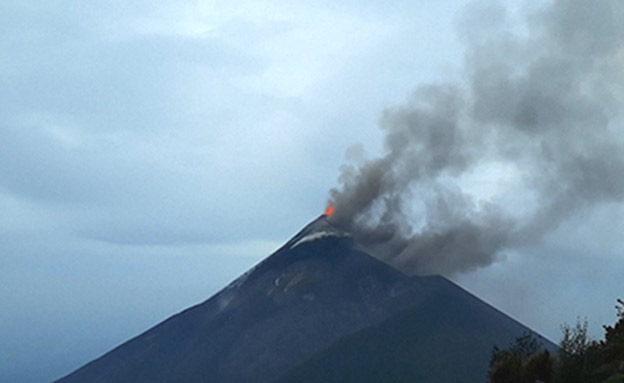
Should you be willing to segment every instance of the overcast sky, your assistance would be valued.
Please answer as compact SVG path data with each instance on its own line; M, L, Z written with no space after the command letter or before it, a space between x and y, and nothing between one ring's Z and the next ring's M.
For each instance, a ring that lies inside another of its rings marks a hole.
M463 47L458 33L467 2L455 0L378 2L264 1L152 1L66 2L0 0L0 305L0 382L41 383L60 377L174 313L203 300L270 253L324 209L329 189L335 185L347 148L360 143L372 154L382 150L378 121L384 109L401 104L418 85L462 77ZM615 321L614 299L624 296L623 205L612 203L573 217L537 246L505 251L492 266L452 278L460 285L555 341L559 338L559 324L587 316L593 336L601 336L601 325ZM511 10L522 10L521 3L508 3Z

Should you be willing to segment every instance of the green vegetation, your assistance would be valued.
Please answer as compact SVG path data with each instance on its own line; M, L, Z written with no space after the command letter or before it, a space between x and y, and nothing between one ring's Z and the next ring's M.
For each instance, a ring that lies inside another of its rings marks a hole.
M532 383L538 381L548 382L552 381L553 369L553 359L548 350L544 350L540 342L531 333L525 333L524 335L516 339L516 343L507 349L502 350L497 347L494 347L490 361L489 381L493 383Z
M492 351L488 376L488 383L532 383L536 382L553 383L624 383L624 301L619 300L616 306L618 321L612 326L604 326L605 334L604 340L596 341L589 338L587 332L587 322L577 322L575 326L566 325L562 326L562 337L557 355L552 355L530 334L526 334L516 339L515 343L505 350L495 347Z

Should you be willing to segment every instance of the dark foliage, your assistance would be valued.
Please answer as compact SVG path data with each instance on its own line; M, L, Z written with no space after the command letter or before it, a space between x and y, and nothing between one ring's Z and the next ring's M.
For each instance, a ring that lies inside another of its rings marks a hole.
M540 341L534 337L531 333L526 333L516 339L514 344L505 350L494 346L490 360L490 369L488 375L488 381L491 383L532 383L538 381L547 382L551 382L553 377L553 359L548 351L544 349Z
M556 382L567 383L581 383L598 381L602 380L596 375L596 367L600 364L601 354L601 349L599 343L590 339L587 333L587 321L581 322L578 320L574 327L566 324L562 325L562 338L560 342L559 361L559 366L556 376Z
M605 340L595 341L590 339L587 332L587 321L579 321L573 326L565 324L562 327L562 337L558 354L555 358L547 351L540 351L539 342L528 334L518 338L515 343L506 349L493 348L487 380L491 383L533 383L537 382L570 383L624 383L624 302L619 298L616 307L618 320L613 326L605 325Z
M603 343L605 362L609 363L621 361L624 357L624 301L618 298L618 303L616 306L618 321L612 326L604 326L605 332L605 339Z

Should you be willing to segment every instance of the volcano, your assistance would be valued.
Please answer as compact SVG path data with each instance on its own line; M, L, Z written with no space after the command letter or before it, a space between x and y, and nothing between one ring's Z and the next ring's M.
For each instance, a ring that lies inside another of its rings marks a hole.
M480 382L484 380L493 345L506 346L519 336L532 331L441 276L409 277L369 255L346 233L333 226L324 214L303 229L278 250L208 300L175 315L57 381L57 383L156 383L160 382L209 383L254 383L384 381L448 382L461 377L461 381ZM547 348L556 348L549 341L540 337Z

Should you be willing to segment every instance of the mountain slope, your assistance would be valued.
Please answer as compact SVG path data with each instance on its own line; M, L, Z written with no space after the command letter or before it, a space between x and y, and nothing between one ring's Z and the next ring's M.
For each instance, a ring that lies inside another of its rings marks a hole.
M264 261L207 301L174 316L58 381L62 383L83 382L151 382L258 382L271 382L288 370L330 345L337 339L378 322L420 299L418 295L409 293L403 286L412 286L410 278L356 249L349 237L330 226L324 217L320 217Z
M281 378L309 376L309 366L336 363L346 357L352 358L345 365L356 370L361 363L374 364L375 358L371 350L385 348L389 354L399 345L407 348L411 363L415 359L420 369L447 369L453 361L426 357L441 352L471 353L473 349L486 352L486 362L492 344L505 344L527 329L521 325L440 277L410 278L361 251L348 234L334 228L322 215L296 235L280 249L211 298L170 318L57 381L61 383L156 383L160 382L271 383ZM474 334L452 350L448 349L450 335L456 332ZM465 368L477 371L483 371L482 358L469 361ZM388 364L383 371L391 371L392 359L387 359Z
M346 337L288 373L278 383L336 382L345 383L385 382L389 383L410 382L430 383L439 382L484 382L493 345L506 346L528 329L442 277L435 276L418 278L432 292L427 299L376 325ZM545 347L553 350L557 347L547 340L540 338Z

